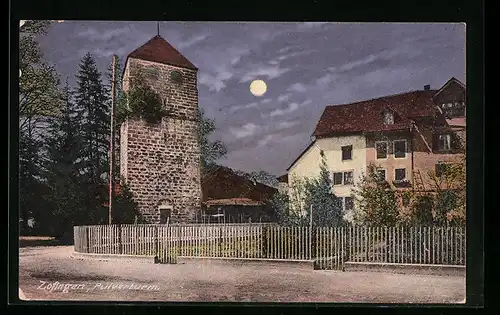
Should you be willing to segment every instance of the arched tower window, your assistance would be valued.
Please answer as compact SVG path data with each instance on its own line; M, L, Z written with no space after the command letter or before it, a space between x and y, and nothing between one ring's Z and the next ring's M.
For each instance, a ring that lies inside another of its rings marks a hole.
M174 84L182 85L183 83L183 77L182 72L178 71L179 70L175 70L170 72L170 78L171 82L176 83Z

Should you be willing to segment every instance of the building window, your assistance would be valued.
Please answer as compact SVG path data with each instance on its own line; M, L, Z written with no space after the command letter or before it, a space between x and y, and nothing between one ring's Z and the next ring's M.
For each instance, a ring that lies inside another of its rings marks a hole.
M387 158L388 154L388 145L386 141L379 141L381 142L376 142L375 145L377 157L377 159L383 159Z
M400 169L395 169L395 181L402 181L406 179L406 169L404 168L398 168Z
M351 160L352 158L352 145L347 145L349 146L343 146L341 147L342 153L342 161L347 160Z
M397 140L393 142L394 150L394 157L397 158L404 158L406 157L407 145L406 140Z
M346 185L350 185L353 184L353 172L351 171L347 172L344 172L344 183L342 184Z
M353 171L347 171L343 172L335 172L333 175L333 184L336 185L352 185L353 183Z
M393 124L394 124L394 116L392 112L390 111L385 111L384 114L384 124L388 125Z
M387 180L386 175L386 170L384 169L379 169L378 171L377 169L378 179L381 181L385 181Z
M343 179L343 173L341 172L337 172L335 173L334 174L334 185L342 185Z
M443 135L438 135L437 146L438 144L438 150L441 151L447 151L451 149L451 138L449 134L441 134Z
M343 211L345 212L352 211L354 208L354 198L352 197L344 197L343 200Z

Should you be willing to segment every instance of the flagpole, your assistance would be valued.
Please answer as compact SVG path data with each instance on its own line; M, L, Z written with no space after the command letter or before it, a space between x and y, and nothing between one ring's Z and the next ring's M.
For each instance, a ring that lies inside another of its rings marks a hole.
M115 108L116 86L116 66L119 58L115 55L113 55L112 73L111 92L112 93L111 97L110 130L110 143L109 166L109 220L109 224L112 225L112 211L114 196L114 162L115 154L114 150L115 134L114 128L115 120L114 122L115 114Z

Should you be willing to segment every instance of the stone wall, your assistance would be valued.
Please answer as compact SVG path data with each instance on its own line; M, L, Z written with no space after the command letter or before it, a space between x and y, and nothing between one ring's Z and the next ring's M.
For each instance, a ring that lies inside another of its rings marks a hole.
M163 99L165 108L170 114L159 123L152 125L138 119L129 119L121 126L121 174L129 185L140 211L149 223L159 223L160 219L159 205L172 206L171 222L188 222L194 220L195 214L201 207L200 158L200 149L197 132L198 128L198 106L197 71L135 59L129 57L124 74L124 90L128 91L131 78L141 71L145 80ZM171 76L172 71L176 71L182 75L182 83Z

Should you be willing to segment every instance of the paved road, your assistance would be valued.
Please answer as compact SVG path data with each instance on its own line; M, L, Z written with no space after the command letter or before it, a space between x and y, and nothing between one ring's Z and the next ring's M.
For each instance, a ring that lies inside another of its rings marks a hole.
M403 275L383 273L306 270L293 267L241 266L220 265L212 263L200 264L191 263L174 265L146 264L130 262L106 262L72 259L69 255L73 248L65 246L54 247L26 247L20 249L20 288L28 300L153 301L233 301L256 302L359 302L382 303L458 303L463 302L465 295L465 278L419 275Z

